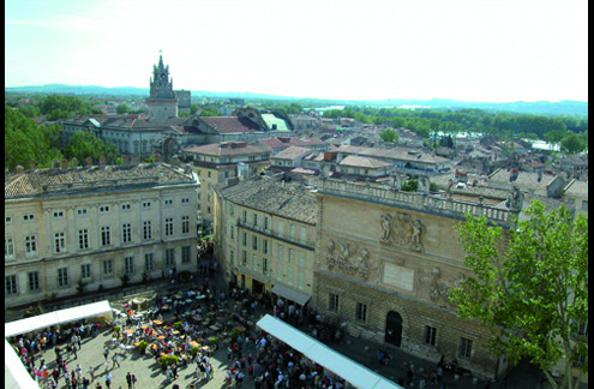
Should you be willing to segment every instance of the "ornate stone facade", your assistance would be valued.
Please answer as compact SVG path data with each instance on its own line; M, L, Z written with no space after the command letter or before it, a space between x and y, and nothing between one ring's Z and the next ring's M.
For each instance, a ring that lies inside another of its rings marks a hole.
M408 214L399 212L394 214L387 213L382 215L380 222L382 230L382 235L381 242L385 244L395 244L407 247L415 251L423 252L422 235L425 228L420 219L414 219Z

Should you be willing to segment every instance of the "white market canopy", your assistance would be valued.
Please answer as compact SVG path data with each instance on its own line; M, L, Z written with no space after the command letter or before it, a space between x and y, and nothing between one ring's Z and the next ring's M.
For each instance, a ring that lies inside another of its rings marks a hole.
M5 338L5 381L4 388L9 389L39 389L38 385L29 374L17 354L13 347L12 347Z
M356 388L363 389L405 389L389 380L377 374L369 369L337 352L281 320L267 314L256 323L257 326L274 337L283 342L333 373L344 379Z
M112 318L112 309L107 299L102 301L51 312L7 323L5 323L5 337L10 337L34 331L52 326L73 322L89 317L95 317L104 316L110 319Z

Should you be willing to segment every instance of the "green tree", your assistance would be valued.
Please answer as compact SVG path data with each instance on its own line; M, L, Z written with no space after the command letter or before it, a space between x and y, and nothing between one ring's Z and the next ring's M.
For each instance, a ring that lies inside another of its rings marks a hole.
M583 138L574 133L570 133L562 138L560 142L561 150L562 151L569 154L576 154L582 151L586 148L587 143L584 142Z
M199 115L200 116L204 117L213 116L218 116L219 114L218 110L208 107L204 107L206 108L203 108Z
M40 116L41 112L37 106L28 104L20 107L18 109L23 115L29 118L35 118Z
M379 135L383 142L394 142L398 141L399 137L398 133L393 129L391 128L387 128L383 130L382 130Z
M193 115L197 112L199 107L198 106L197 104L191 104L190 110L190 114Z
M85 131L78 131L71 136L65 152L68 158L75 157L81 164L88 156L96 160L102 156L105 156L107 161L114 161L117 156L118 156L117 149L112 143L105 142L89 132Z
M411 192L416 192L418 189L418 182L416 179L412 179L407 181L402 184L401 189L402 191Z
M584 374L587 370L587 337L579 334L579 326L586 323L588 316L588 223L586 218L580 215L574 218L571 211L564 206L548 212L540 202L534 201L526 211L527 220L517 221L514 229L504 233L501 227L489 225L485 217L477 218L470 216L458 228L466 255L464 263L473 273L449 293L450 301L456 305L458 317L478 320L491 331L490 345L494 353L507 356L513 365L523 358L528 358L542 370L552 387L574 388L577 384L572 378L572 365L580 364L579 371ZM551 371L560 361L564 369L564 377L561 383L556 382Z
M127 104L124 103L117 105L116 110L117 114L124 114L130 112L130 109Z

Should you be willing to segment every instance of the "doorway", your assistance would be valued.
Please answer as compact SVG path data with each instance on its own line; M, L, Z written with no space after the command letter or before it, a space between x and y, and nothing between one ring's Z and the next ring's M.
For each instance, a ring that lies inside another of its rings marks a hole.
M394 311L389 311L386 318L385 342L393 345L399 347L401 346L402 332L402 318L399 313Z
M254 279L252 281L252 293L256 295L261 295L264 291L264 284Z

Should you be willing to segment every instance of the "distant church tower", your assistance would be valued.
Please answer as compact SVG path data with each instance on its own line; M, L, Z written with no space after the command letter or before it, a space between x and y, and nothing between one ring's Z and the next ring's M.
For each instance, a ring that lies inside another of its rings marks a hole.
M169 77L169 70L168 66L164 66L162 56L160 53L159 63L153 67L153 76L150 80L150 96L145 100L149 110L150 118L158 120L164 120L178 117L178 98L173 90L172 81Z

